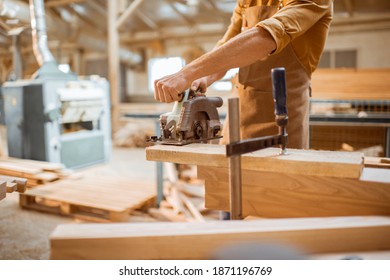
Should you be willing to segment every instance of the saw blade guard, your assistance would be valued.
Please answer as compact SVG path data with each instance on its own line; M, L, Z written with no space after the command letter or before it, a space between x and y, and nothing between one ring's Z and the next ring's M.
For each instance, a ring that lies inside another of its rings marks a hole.
M192 142L206 142L212 139L219 138L221 137L217 135L221 128L221 124L219 119L219 115L217 109L222 106L223 102L222 98L218 97L212 97L200 96L196 97L196 93L190 90L188 90L183 93L183 97L181 101L176 101L171 112L160 115L161 139L163 143L170 144L186 144Z

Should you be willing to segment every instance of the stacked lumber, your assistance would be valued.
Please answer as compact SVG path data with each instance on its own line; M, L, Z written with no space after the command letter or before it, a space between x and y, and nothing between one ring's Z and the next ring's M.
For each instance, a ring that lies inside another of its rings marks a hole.
M65 177L69 175L71 171L67 170L63 164L23 159L12 158L2 157L0 160L0 175L17 177L27 179L27 187L31 187L47 183L52 182Z
M279 149L269 148L242 156L242 200L244 217L250 215L271 218L343 216L378 215L390 215L390 170L373 168L364 167L362 154L358 152L338 152L288 149L288 155L279 155ZM193 144L181 147L171 147L167 145L160 145L147 148L147 159L152 160L194 164L198 166L198 178L205 180L205 204L206 208L217 210L229 211L229 199L228 161L225 155L225 147L221 145Z
M155 134L155 126L154 122L148 122L143 120L141 121L122 121L119 129L114 133L113 138L113 144L117 147L130 147L134 148L139 147L146 147L146 143L145 139Z
M312 88L313 98L318 99L349 100L390 100L390 83L388 78L390 75L390 69L319 69L312 75Z
M51 259L132 259L136 260L147 259L210 259L222 248L234 244L251 243L282 244L292 246L309 255L330 253L366 251L382 251L390 249L390 217L350 217L279 219L267 219L244 221L219 221L200 223L153 223L89 224L69 224L59 225L50 236L51 254ZM262 259L269 259L264 254Z

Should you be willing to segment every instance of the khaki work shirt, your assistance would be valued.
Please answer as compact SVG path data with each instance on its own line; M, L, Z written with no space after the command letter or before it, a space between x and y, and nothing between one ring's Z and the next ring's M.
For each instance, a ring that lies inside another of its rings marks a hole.
M285 48L290 42L296 55L309 75L314 72L319 62L323 49L333 14L333 0L286 0L283 8L271 17L260 22L255 26L263 28L269 32L275 41L277 47L271 55L277 54ZM242 11L246 8L242 6L242 0L238 0L232 16L230 25L223 37L216 45L221 45L241 32L242 24ZM263 0L251 1L250 7L257 5Z

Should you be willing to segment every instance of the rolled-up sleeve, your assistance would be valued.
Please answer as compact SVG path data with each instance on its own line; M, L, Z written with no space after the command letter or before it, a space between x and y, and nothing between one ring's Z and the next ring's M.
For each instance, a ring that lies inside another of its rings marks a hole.
M284 49L284 47L296 38L302 35L322 18L328 14L333 4L333 0L292 0L275 14L272 17L259 22L256 26L267 30L271 35L275 41L277 47L272 54L278 53Z

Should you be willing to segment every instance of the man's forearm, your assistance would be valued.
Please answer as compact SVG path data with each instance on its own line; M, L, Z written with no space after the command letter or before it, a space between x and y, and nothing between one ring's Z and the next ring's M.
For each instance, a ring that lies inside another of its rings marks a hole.
M225 76L226 72L227 71L222 71L215 73L208 76L207 77L207 86L211 85L212 84L216 81L221 79Z
M253 63L259 60L263 59L275 49L276 45L273 39L268 32L260 28L253 28L236 36L223 45L195 60L181 70L182 74L189 80L195 80L202 77L210 76L210 81L215 78L220 76L221 73L224 73L231 68L242 67Z

